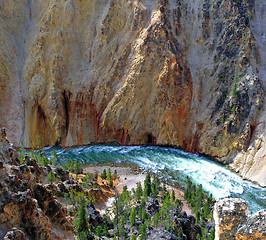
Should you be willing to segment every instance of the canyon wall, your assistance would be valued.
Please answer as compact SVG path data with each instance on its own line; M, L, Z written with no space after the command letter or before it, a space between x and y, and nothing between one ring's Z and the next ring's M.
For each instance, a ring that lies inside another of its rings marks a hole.
M7 128L8 138L17 146L22 142L29 147L54 145L71 146L98 143L118 142L122 144L153 144L177 146L191 152L207 154L226 164L246 178L266 186L265 168L266 164L265 151L265 112L264 94L266 86L266 36L265 2L261 0L127 0L33 0L1 0L0 5L0 127Z

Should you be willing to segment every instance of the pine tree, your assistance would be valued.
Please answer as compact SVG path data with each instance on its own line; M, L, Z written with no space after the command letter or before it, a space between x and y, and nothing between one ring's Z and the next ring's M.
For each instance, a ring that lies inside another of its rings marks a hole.
M102 175L101 173L101 177L102 179L106 179L107 178L107 174L106 169L104 169Z
M174 202L176 199L174 190L172 190L171 200Z
M141 196L143 196L143 192L142 187L140 182L137 182L137 186L135 194L135 198L138 200L140 200Z
M82 202L79 208L78 215L76 219L75 226L75 228L78 233L78 239L84 239L81 237L88 234L88 229L86 215L85 203Z
M95 230L95 235L101 238L103 235L104 237L104 230L101 226L97 226Z
M94 177L97 182L98 176L98 172L95 172L95 176Z
M160 214L161 213L157 212L154 214L153 221L154 228L157 228L159 226Z
M200 234L197 234L196 236L196 240L201 240Z
M142 225L141 225L139 229L140 231L141 236L140 237L141 240L146 240L147 238L147 227L145 223Z
M110 180L112 179L112 173L110 167L107 172L107 179Z
M148 172L145 179L144 184L144 196L150 196L151 194L151 179L150 172Z
M157 197L158 194L160 189L160 181L158 177L159 176L155 176L152 183L152 195L155 197Z
M57 152L54 150L53 150L51 155L52 159L51 160L53 165L57 165L57 164L59 160L59 158Z
M183 239L183 232L181 231L178 232L178 237L179 239Z
M209 236L210 240L214 240L215 238L215 228L213 228Z
M196 222L199 223L200 223L200 212L198 211L196 211Z
M110 180L110 184L109 182L110 187L111 187L115 186L113 184L113 180Z
M134 226L136 222L136 209L134 206L130 214L130 221L131 227L135 227Z

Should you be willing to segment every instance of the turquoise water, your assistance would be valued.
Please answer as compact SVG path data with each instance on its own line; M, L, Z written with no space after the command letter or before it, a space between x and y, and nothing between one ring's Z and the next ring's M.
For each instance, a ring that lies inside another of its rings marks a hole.
M187 153L181 150L170 148L166 148L154 146L121 146L99 145L94 145L90 146L65 149L53 148L46 148L46 152L48 156L51 154L52 150L56 150L60 158L63 162L69 159L75 159L85 164L106 163L123 163L123 162L135 164L141 167L156 173L169 182L175 183L177 184L185 180L186 176L191 176L193 183L201 184L205 190L213 194L215 199L221 199L227 197L239 197L245 199L248 204L250 213L254 213L262 209L266 209L266 189L262 188L255 184L248 181L242 180L242 178L224 166L200 155Z

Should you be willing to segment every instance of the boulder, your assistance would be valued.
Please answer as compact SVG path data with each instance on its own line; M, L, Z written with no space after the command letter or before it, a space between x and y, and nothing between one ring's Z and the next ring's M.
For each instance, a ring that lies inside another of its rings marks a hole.
M61 181L65 181L69 180L69 172L65 170L60 166L57 166L55 169L55 174Z
M104 221L103 220L103 219L100 214L99 211L96 210L94 205L92 204L88 204L86 208L87 208L88 218L89 223L93 225L94 226L102 225Z
M154 213L159 211L160 209L159 203L157 199L154 197L149 197L147 202L146 205L146 209L149 214L154 214Z
M24 232L20 230L16 229L18 228L13 228L11 231L7 232L3 239L4 240L26 240L26 236Z
M179 240L179 238L169 232L164 228L161 228L151 231L151 233L148 238L150 240L159 240L163 239L168 240Z

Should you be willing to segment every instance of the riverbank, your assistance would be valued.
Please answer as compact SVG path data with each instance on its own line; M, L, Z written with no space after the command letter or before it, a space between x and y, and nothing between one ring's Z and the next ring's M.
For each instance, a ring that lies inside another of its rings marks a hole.
M83 169L84 174L90 173L95 174L96 172L100 174L106 169L106 170L110 169L112 173L116 171L118 176L116 181L114 181L115 190L120 194L122 193L124 186L127 186L127 189L131 191L134 187L136 189L137 182L140 182L142 186L144 186L144 182L146 175L146 173L143 168L138 167L134 165L128 164L122 163L124 164L115 163L117 164L97 165L93 165L85 167ZM176 198L182 202L183 206L183 210L189 215L194 215L192 212L191 207L189 206L184 198L184 192L182 189L166 184L167 189L170 193L174 190ZM105 211L106 207L110 205L108 198L105 203L101 202L96 202L95 207L101 212Z
M66 149L51 148L46 150L49 156L54 149L58 155L62 159L78 161L89 166L99 164L110 166L117 163L123 166L127 164L134 165L157 174L163 179L174 184L181 181L185 182L188 175L196 185L201 184L204 190L212 194L214 199L218 200L228 197L236 197L245 199L248 204L248 209L252 215L258 211L266 208L264 198L266 190L253 183L244 180L238 175L226 167L203 156L195 154L187 153L178 149L168 148L164 148L153 146L122 146L100 145L91 145L91 146Z

